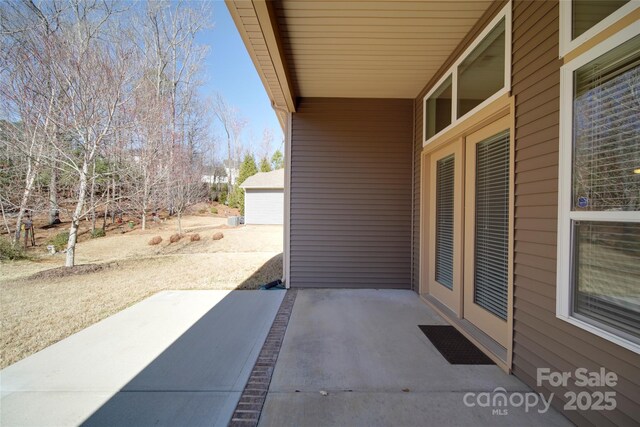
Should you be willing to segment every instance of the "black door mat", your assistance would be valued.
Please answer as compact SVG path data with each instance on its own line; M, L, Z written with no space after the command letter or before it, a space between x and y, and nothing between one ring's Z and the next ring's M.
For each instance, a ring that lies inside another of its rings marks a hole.
M455 328L449 325L419 325L419 327L435 347L450 364L473 365L492 365L496 364Z

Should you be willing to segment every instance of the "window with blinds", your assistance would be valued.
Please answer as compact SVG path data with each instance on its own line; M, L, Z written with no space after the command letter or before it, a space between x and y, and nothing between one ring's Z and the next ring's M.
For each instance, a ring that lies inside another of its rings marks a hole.
M508 131L476 144L475 240L474 302L505 321L507 317L508 268L509 206L509 157L510 138Z
M436 220L435 277L436 281L449 289L453 289L453 247L454 203L454 182L455 160L453 154L437 161L436 166Z
M574 225L574 274L577 285L575 295L575 308L576 312L601 322L636 337L640 337L640 261L640 223L577 221Z
M640 165L640 35L617 48L576 70L574 77L574 121L573 188L573 210L594 211L640 211L640 173L634 173Z
M640 211L640 36L636 36L574 71L573 117L572 200L572 207L569 213L572 232L572 259L573 313L585 317L636 341L640 335L640 215L633 214ZM620 214L626 215L621 221ZM574 216L581 213L580 219Z

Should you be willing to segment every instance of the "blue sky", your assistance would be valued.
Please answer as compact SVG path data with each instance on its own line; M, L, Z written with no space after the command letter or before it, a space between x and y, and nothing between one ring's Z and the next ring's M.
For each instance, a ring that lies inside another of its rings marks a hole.
M220 92L226 99L229 104L237 107L244 118L248 120L248 124L242 136L243 145L259 155L263 132L265 128L273 129L274 139L271 148L271 153L281 146L283 136L281 127L272 108L268 97L249 55L230 15L223 1L213 1L213 27L202 32L198 43L207 44L210 49L203 68L203 75L205 82L202 93L206 97L211 96L216 92ZM214 126L220 141L216 150L219 158L226 158L226 144L222 142L223 133L217 122Z

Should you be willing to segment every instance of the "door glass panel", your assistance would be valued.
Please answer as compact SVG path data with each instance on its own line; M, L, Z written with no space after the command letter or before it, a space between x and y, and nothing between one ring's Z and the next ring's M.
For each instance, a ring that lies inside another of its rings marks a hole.
M475 235L474 302L500 318L506 320L507 316L508 266L509 202L509 149L510 143L508 131L490 138L476 145Z
M454 202L454 178L455 162L453 154L437 161L436 168L436 235L435 278L437 282L452 290L453 288L453 246Z

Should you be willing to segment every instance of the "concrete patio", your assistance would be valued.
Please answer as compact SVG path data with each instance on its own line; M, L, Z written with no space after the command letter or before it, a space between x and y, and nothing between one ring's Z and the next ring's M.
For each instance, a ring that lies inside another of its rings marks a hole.
M1 371L1 426L90 425L146 426L151 425L227 425L285 293L281 291L170 291L157 294L54 345ZM508 414L495 415L491 407L468 407L464 402L466 393L491 393L500 386L507 393L531 392L523 383L492 365L450 365L425 337L416 325L445 323L410 290L337 290L299 289L259 422L261 426L393 426L569 425L568 421L554 410L539 414L537 408L507 407Z
M450 365L416 326L423 324L444 324L443 320L425 305L414 292L399 290L346 290L311 289L299 290L260 420L260 426L480 426L488 425L549 426L571 425L564 417L551 408L548 413L540 414L533 408L527 414L523 408L508 407L508 415L492 415L491 407L466 407L463 400L467 392L492 392L500 386L508 392L530 392L529 388L513 376L507 375L495 365Z

